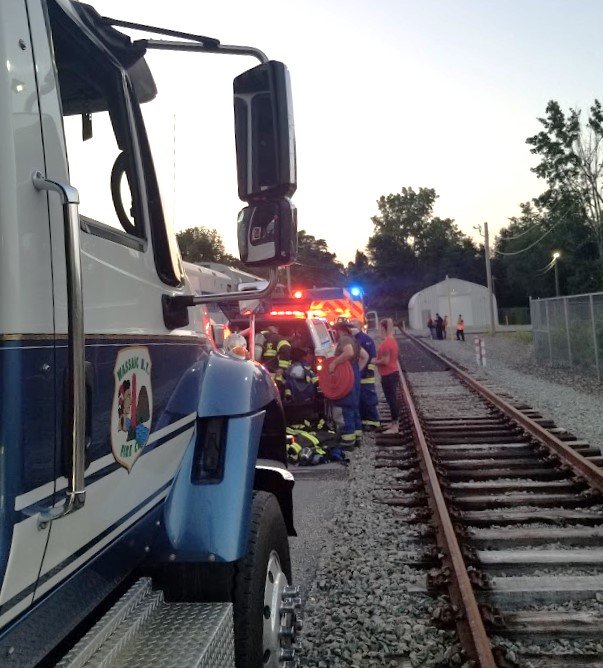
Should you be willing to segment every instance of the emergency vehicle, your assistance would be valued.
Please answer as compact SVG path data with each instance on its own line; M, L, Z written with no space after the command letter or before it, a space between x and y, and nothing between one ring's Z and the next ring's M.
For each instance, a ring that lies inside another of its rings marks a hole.
M239 303L245 307L243 311L232 317L230 321L230 327L245 330L253 323L255 328L255 332L259 332L271 325L275 326L282 336L302 347L309 351L313 368L319 370L323 360L333 355L335 348L334 340L328 324L324 318L313 316L309 310L310 302L306 301L293 300L289 297L271 297L267 299L247 300ZM252 306L254 311L250 313ZM253 315L252 321L249 315Z
M148 49L183 51L191 72L202 53L254 55L261 63L233 80L239 197L247 204L237 220L241 255L249 265L272 267L265 296L276 283L276 267L294 260L297 222L290 198L296 188L293 126L288 72L255 48L223 45L214 38L100 17L90 6L67 0L1 0L0 5L0 147L0 383L0 665L9 666L59 665L64 666L296 666L297 594L292 586L287 535L293 535L292 476L286 468L286 437L282 407L273 383L260 365L219 354L196 321L199 304L231 299L233 294L195 296L185 279L175 237L165 221L141 107L151 102L158 92L144 57ZM131 28L146 35L135 42L123 32ZM85 181L106 166L106 178ZM87 154L100 144L99 159Z
M324 288L316 288L294 291L293 296L298 299L311 301L307 312L312 316L325 319L331 326L340 321L357 320L365 325L365 313L364 304L360 293L353 295L351 290L341 287L326 287Z

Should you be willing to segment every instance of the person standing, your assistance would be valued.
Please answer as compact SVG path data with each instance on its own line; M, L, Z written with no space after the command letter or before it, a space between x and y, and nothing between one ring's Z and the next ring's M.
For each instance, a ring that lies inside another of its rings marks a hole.
M456 336L457 341L463 340L461 341L465 342L464 327L464 321L461 314L460 313L457 321Z
M443 319L442 328L442 337L445 341L447 337L447 331L448 317L446 314Z
M339 365L349 361L351 363L354 374L354 383L350 392L342 398L333 401L334 405L340 407L342 411L343 423L340 433L340 446L345 447L352 447L360 442L363 433L360 412L360 373L366 366L368 362L368 354L355 340L347 323L340 322L335 324L334 328L338 335L338 340L335 352L335 356L330 363L328 369L329 373L333 373Z
M392 318L386 318L380 321L380 333L382 341L378 348L377 355L375 362L380 374L383 391L391 413L391 423L384 433L398 433L398 428L399 410L397 393L399 381L398 361L399 353L398 345L393 333L394 329Z
M436 337L438 340L442 340L443 336L442 337L443 327L443 320L439 313L436 313L435 330L436 328Z
M261 362L266 368L277 385L282 397L284 392L284 374L291 364L291 345L287 338L281 335L276 326L270 324L267 329L261 332L264 338L262 349Z
M432 340L436 338L435 328L435 324L430 312L429 317L427 322L427 326L430 332L430 336Z
M360 414L362 422L362 427L364 431L376 431L380 426L379 416L377 408L378 404L378 399L375 387L375 379L376 367L373 360L376 356L376 347L372 338L363 331L361 323L357 320L351 321L351 332L357 342L366 352L368 356L368 360L367 364L361 372L360 377Z

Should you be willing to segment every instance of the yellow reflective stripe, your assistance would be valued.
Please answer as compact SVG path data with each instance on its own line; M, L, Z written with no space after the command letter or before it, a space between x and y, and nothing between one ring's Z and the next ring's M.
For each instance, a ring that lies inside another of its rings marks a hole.
M363 435L363 431L360 429L359 431L358 428L355 432L356 437L357 436L361 436Z
M291 363L290 361L286 360L279 360L279 368L283 369L287 369L290 367Z
M375 384L375 378L364 378L360 380L361 384Z
M289 341L285 339L284 339L280 341L279 342L276 347L276 350L279 351L282 347L286 345L289 346L291 345Z
M342 434L341 436L341 440L345 442L352 442L356 440L356 436L355 433L351 433L353 434Z
M314 376L315 377L310 377L310 381L308 382L314 383L312 384L318 383L318 377Z
M377 368L375 364L371 363L370 362L367 366L367 369L371 371L376 371Z
M372 426L376 426L378 427L382 424L378 421L368 420L362 420L363 425Z
M312 444L316 446L320 444L319 439L312 434L302 429L286 428L286 432L291 435L297 435L302 436L309 440Z
M263 357L275 357L277 354L276 350L272 349L268 349L263 353Z

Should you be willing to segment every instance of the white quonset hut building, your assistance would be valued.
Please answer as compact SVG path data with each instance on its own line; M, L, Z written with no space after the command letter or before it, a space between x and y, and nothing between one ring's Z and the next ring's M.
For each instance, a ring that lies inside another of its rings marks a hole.
M476 331L489 329L490 317L487 287L482 285L455 278L448 278L443 281L428 287L415 294L410 298L408 307L410 328L418 330L426 329L429 317L435 318L437 312L443 317L448 314L448 322L454 331L459 314L462 314L466 327ZM495 323L498 324L497 304L494 296L494 305Z

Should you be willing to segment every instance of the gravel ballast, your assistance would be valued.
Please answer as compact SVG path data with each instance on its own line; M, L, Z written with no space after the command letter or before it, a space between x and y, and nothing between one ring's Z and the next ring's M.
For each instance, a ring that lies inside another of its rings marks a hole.
M428 527L406 521L413 516L412 510L393 509L377 500L394 479L395 469L375 469L373 460L374 440L365 436L365 444L353 453L341 511L330 523L331 539L319 562L315 580L306 605L306 621L303 633L302 667L327 668L341 666L372 667L464 665L458 654L455 633L434 627L431 618L434 610L442 600L425 594L425 571L402 563L400 556L403 552L418 551L417 539Z
M498 334L494 337L480 334L486 343L487 367L477 367L474 351L473 335L467 335L467 342L424 340L436 350L461 364L470 372L478 377L487 378L501 388L540 411L546 417L553 419L557 426L565 429L603 451L603 418L601 414L603 398L603 388L591 379L577 376L572 373L546 367L537 363L532 356L532 345L509 334Z

